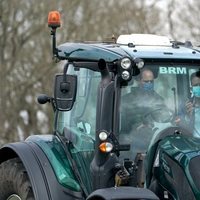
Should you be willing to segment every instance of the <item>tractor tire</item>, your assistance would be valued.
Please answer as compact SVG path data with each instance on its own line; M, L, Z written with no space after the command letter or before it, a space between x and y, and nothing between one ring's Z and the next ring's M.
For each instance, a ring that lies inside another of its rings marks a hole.
M8 160L0 164L0 199L3 200L35 200L30 181L26 170L23 164L19 158L15 158Z

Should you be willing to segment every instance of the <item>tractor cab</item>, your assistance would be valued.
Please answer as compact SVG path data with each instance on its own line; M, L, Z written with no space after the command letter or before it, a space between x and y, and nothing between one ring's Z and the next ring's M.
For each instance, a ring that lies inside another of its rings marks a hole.
M150 187L154 176L152 171L156 156L158 152L158 143L167 137L188 137L190 141L199 141L200 133L200 129L193 127L185 109L185 104L190 101L194 103L195 96L192 92L191 75L199 72L200 65L199 60L199 51L186 44L179 44L161 36L132 34L119 36L116 43L93 44L83 43L67 43L60 46L58 56L68 59L69 65L68 74L77 76L77 92L73 107L70 111L57 111L56 129L61 135L64 134L73 144L73 151L74 155L78 153L84 161L85 168L89 177L83 179L85 183L92 190L108 187L118 186L132 186L141 188ZM115 180L119 172L125 177L119 177L119 183ZM196 145L192 147L194 151L200 150ZM178 149L176 153L180 153L183 150ZM175 151L176 145L171 150ZM197 122L200 117L198 115ZM187 147L184 151L188 151Z

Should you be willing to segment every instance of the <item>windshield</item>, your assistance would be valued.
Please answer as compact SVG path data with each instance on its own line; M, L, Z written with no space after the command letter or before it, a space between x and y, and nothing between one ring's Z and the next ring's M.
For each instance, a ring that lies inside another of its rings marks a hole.
M199 74L197 73L193 73L199 71L200 66L195 65L177 64L173 64L159 63L161 64L146 65L138 76L134 77L128 86L122 88L121 97L120 120L119 141L123 144L130 144L132 149L128 152L122 152L121 155L124 158L134 159L137 153L145 153L149 147L162 132L165 128L173 126L177 126L181 127L181 130L185 130L194 137L200 137L200 127L198 127L200 120L200 107L199 109L200 101L200 78L196 76L196 85L192 84L192 74ZM196 88L196 94L194 89L194 88Z

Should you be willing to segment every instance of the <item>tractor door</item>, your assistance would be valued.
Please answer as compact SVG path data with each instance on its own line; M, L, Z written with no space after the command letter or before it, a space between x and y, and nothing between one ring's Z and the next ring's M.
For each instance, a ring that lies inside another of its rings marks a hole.
M76 100L72 109L72 110L66 112L62 111L58 111L57 115L56 126L56 130L68 140L71 142L71 152L74 159L76 163L83 181L89 193L92 191L91 180L91 176L89 171L91 162L94 156L95 142L96 115L97 91L98 85L101 77L99 73L91 70L80 68L81 69L73 68L69 68L68 74L73 74L77 75L78 82Z

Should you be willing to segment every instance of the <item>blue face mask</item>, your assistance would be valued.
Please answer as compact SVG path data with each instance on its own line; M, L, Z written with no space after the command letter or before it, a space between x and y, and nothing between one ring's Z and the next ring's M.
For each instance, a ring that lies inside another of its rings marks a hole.
M192 88L192 92L195 97L200 97L200 86L193 86Z
M144 82L142 86L145 91L153 91L154 89L154 83L152 82L145 82L145 84Z

